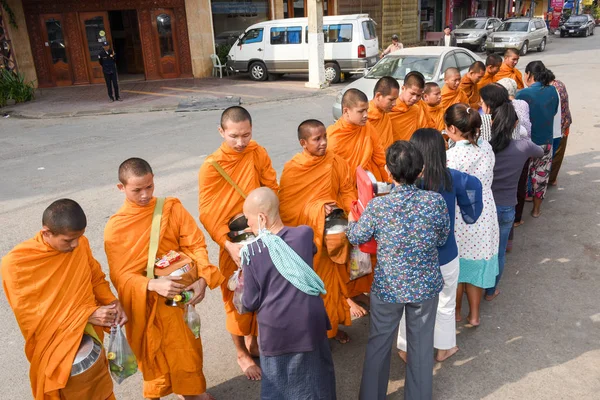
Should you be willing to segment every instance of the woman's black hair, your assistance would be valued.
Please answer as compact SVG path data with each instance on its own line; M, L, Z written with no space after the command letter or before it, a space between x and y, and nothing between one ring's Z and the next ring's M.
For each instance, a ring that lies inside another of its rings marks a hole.
M493 149L494 153L498 153L505 149L509 145L514 131L518 122L518 117L510 100L507 90L502 86L498 84L491 84L481 88L480 95L483 101L491 110L492 122L490 143Z
M414 184L423 169L423 157L417 148L409 142L405 141L396 141L386 150L386 164L394 180L398 183Z
M447 126L454 126L463 133L463 138L468 140L471 144L476 146L480 133L481 123L481 118L477 110L474 109L463 103L459 103L451 106L447 109L444 115L444 121Z
M529 63L526 67L525 72L533 76L534 81L540 83L544 86L548 86L555 78L554 74L549 70L545 66L542 61L533 61Z
M446 148L445 141L442 135L438 130L429 128L423 128L415 131L409 142L414 145L420 152L423 158L424 164L423 170L419 186L423 189L437 192L442 191L452 191L452 176L447 167Z

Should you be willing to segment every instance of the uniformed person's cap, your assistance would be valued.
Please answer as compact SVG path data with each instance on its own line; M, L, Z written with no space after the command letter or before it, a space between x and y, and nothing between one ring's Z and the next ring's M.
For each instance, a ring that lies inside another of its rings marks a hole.
M104 46L108 46L109 45L108 42L106 42L106 41L101 44Z

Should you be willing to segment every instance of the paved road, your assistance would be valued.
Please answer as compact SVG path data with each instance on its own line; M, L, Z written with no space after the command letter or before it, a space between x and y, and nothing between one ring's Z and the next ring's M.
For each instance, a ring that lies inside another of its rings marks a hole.
M551 189L540 219L525 218L525 225L518 229L514 250L508 257L501 295L492 303L482 304L482 326L472 330L459 325L458 344L461 350L454 358L435 367L434 393L436 399L530 399L597 398L600 391L600 310L597 299L600 253L600 210L597 205L599 195L600 141L597 136L600 126L600 84L596 78L600 59L600 36L585 38L556 38L544 54L532 53L521 60L522 67L531 60L542 59L569 88L574 122L559 187ZM0 239L0 254L4 254L17 243L32 236L39 226L43 209L55 198L70 197L80 201L91 223L87 233L96 256L104 266L106 261L102 248L102 230L108 218L122 203L123 197L116 187L118 163L131 156L140 156L150 161L156 172L157 195L178 196L193 215L197 215L197 171L205 156L219 146L220 138L216 130L219 112L185 114L155 113L38 121L9 119L0 120L0 222L4 233ZM218 399L258 399L259 384L247 381L238 370L232 345L224 327L224 315L219 291L212 291L199 307L203 319L204 369L210 390ZM251 106L256 139L267 148L278 171L298 149L295 128L300 121L313 116L331 124L330 106L334 98L332 93L318 97ZM30 394L21 334L5 299L0 296L0 358L4 367L0 370L1 399L27 399ZM338 386L338 398L356 399L367 336L368 319L363 318L347 329L354 341L346 345L333 344ZM389 399L403 399L404 365L393 356ZM115 388L119 399L140 399L141 381L139 375ZM208 250L216 263L217 248L210 242Z

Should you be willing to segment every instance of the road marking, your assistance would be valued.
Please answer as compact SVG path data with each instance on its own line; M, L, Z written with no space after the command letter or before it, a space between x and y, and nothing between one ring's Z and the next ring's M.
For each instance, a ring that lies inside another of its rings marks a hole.
M258 96L238 93L234 94L233 93L223 92L213 91L201 89L187 89L183 88L165 87L161 87L161 89L189 92L202 93L217 94L225 96L233 96L246 97L257 98L261 99L265 97L262 96Z
M138 94L150 95L157 96L172 97L183 98L187 98L187 96L173 95L175 94L158 93L141 91L131 90L122 90L122 92Z

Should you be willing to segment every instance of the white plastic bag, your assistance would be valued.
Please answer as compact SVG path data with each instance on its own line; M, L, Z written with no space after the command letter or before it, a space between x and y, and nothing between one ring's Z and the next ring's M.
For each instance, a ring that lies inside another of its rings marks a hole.
M241 268L235 271L232 277L236 282L234 291L233 292L233 304L239 314L243 314L249 311L244 308L242 300L244 289L244 284L242 270ZM230 281L231 284L231 278Z
M366 275L372 273L372 266L370 254L361 252L358 246L354 246L351 251L350 256L350 260L348 264L350 280L354 280Z
M196 339L200 338L201 323L201 319L194 306L187 304L184 314L184 320Z
M120 326L112 326L111 329L108 348L107 357L109 361L109 367L111 375L115 381L119 384L127 378L137 372L137 360L130 347L123 332L123 328Z

